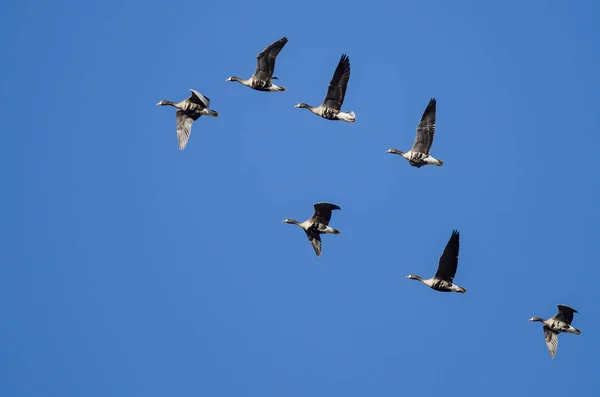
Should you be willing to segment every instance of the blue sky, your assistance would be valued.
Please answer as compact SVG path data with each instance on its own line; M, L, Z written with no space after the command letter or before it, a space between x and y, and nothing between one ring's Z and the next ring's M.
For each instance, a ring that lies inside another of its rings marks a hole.
M210 2L108 1L98 3L22 1L5 5L0 17L2 41L0 169L2 180L0 239L0 396L120 397L185 396L305 397L336 396L487 396L560 394L597 395L600 316L597 290L600 223L597 147L599 143L598 2L505 1L484 3L475 1L345 2ZM356 124L326 121L292 105L301 102L320 105L341 53L349 54L352 72L343 108L356 112ZM409 150L420 117L431 96L438 99L436 131L432 152L445 166L416 169L385 149ZM161 99L187 99L191 87L208 96L221 117L196 121L186 150L178 151L174 109L154 106ZM461 231L461 248L456 282L469 290L464 294L441 294L404 277L412 272L430 278L453 228ZM250 77L258 51L285 35L290 40L277 59L276 74L287 93L260 93L224 80L231 75ZM300 228L281 223L282 218L308 219L319 200L341 205L330 222L342 234L323 237L323 257L317 258ZM561 335L556 359L550 360L540 323L527 323L530 316L552 317L559 302L577 308L574 323L582 335Z

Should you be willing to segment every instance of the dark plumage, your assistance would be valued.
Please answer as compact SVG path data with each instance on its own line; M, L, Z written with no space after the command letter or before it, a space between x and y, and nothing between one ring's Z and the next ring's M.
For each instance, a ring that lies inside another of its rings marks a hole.
M424 279L419 276L411 274L405 278L417 280L435 290L443 292L452 292L465 293L466 289L456 285L453 282L457 270L459 250L459 241L460 235L457 230L453 230L450 238L439 260L437 272L433 278L428 279Z
M333 76L329 84L326 96L323 104L326 108L331 109L340 110L345 98L348 83L350 76L350 62L347 55L343 54L337 66Z
M557 305L559 311L555 316L547 320L537 317L530 318L529 321L535 322L536 321L544 323L543 330L546 344L550 354L551 358L554 358L558 347L558 334L564 332L578 335L582 332L571 325L574 315L578 311L568 306L560 304Z
M432 97L426 108L418 125L415 139L412 150L413 151L418 153L429 154L433 141L435 133L436 109L436 99Z
M425 110L417 127L415 140L412 149L408 152L402 152L393 148L387 150L388 153L397 154L408 160L410 165L419 168L425 165L430 165L443 166L443 161L435 158L430 155L430 151L433 141L435 133L436 113L436 98L431 98Z
M179 149L182 150L186 147L191 133L191 129L193 122L203 115L214 117L218 117L220 115L216 111L209 109L210 105L210 99L192 88L190 90L192 94L189 98L177 103L169 101L163 100L156 104L159 106L172 106L177 108L176 114L177 134L179 145Z
M273 84L272 80L278 78L273 76L276 58L288 41L286 37L283 38L269 45L257 55L257 65L254 73L249 79L245 80L235 76L230 77L225 81L236 81L243 85L259 91L266 91L271 92L282 91L286 91L285 87L278 86Z
M311 218L301 223L292 219L285 219L283 222L296 225L302 228L305 232L317 256L320 257L322 250L321 234L340 234L340 231L329 226L329 224L333 210L342 210L338 205L322 202L314 204L314 212Z
M350 76L350 62L348 56L343 53L329 84L327 93L323 104L315 108L305 103L300 103L294 106L297 108L307 108L313 113L323 118L330 120L339 120L349 122L355 122L355 115L353 111L345 112L340 111L345 98L348 83Z

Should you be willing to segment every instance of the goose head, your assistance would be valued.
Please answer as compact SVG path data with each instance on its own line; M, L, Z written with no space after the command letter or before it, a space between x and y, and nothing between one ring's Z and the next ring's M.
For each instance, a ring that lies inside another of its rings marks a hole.
M386 151L388 153L389 153L401 155L405 154L404 153L396 149L392 148L391 148Z
M230 82L235 81L239 82L243 79L239 79L241 78L234 76L232 76L228 78L227 77L226 82Z
M296 108L310 108L310 106L308 104L304 103L299 103L293 106Z
M293 224L297 224L299 223L295 220L288 218L287 218L282 221L284 223Z
M527 321L534 322L538 321L540 322L544 322L545 320L541 318L537 317L532 317Z
M410 274L404 278L408 279L421 280L423 279L419 276L412 274Z

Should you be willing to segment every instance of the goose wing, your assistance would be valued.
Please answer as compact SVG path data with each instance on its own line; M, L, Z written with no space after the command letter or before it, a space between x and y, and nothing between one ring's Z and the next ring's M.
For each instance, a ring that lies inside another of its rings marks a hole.
M307 231L307 236L317 256L320 257L322 253L322 244L320 236L320 234L316 233L308 233Z
M332 78L329 84L327 94L323 104L325 107L340 110L344 100L350 75L350 62L348 57L343 53Z
M271 80L274 72L275 64L275 60L279 53L288 41L287 37L283 37L283 38L273 43L268 46L262 51L257 55L257 64L254 76L258 79L267 81Z
M557 320L562 321L570 325L573 320L574 314L578 312L574 309L568 306L560 304L556 305L558 306L559 311L555 317Z
M333 204L324 202L314 203L314 213L311 219L312 221L320 223L324 225L328 225L332 215L332 211L342 209L337 205Z
M547 345L551 358L554 358L555 355L557 350L558 344L558 334L552 331L548 326L544 325L543 329L545 338L545 341Z
M201 116L198 114L191 115L181 110L176 111L177 130L177 134L179 145L179 149L182 150L186 147L189 139L193 122Z
M191 93L192 93L188 100L193 103L203 106L205 108L209 108L210 106L210 99L197 91L193 89L190 89Z
M430 149L434 138L436 115L436 98L431 98L429 103L422 116L420 123L418 124L416 136L412 149L415 152L429 154Z
M435 277L452 283L457 270L459 250L459 238L460 234L457 230L453 230L452 234L439 260L438 268Z

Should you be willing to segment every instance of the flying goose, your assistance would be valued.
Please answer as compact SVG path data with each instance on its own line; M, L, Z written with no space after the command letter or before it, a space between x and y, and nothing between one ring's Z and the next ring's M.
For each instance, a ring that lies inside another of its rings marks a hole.
M419 276L411 274L405 277L408 279L418 280L432 289L443 292L452 292L465 293L467 289L454 284L453 281L457 270L459 250L459 233L457 230L453 230L452 234L440 258L437 271L434 277L429 279L424 279Z
M272 83L272 79L278 79L277 77L273 77L275 66L275 60L279 53L288 41L286 37L283 38L269 45L257 55L257 64L255 72L250 78L246 80L233 76L229 77L226 81L237 81L243 85L259 91L275 92L280 91L286 91L285 87L278 86Z
M407 152L402 152L396 149L392 148L386 151L386 152L400 155L409 161L409 165L419 168L425 165L430 165L443 166L443 161L435 158L430 155L430 149L434 139L436 115L436 98L431 98L429 103L422 116L420 123L418 124L416 136L412 149Z
M282 221L282 222L296 225L302 228L305 232L317 256L321 257L322 246L320 234L340 234L340 231L328 226L332 215L332 210L341 210L341 208L337 205L324 202L314 203L314 213L311 218L301 223L295 220L289 218Z
M344 101L348 82L350 77L350 62L348 57L343 53L332 78L329 84L327 93L323 104L315 108L305 103L300 103L294 106L297 108L307 108L313 113L323 118L330 120L339 120L347 122L355 122L355 114L353 111L345 112L341 112L341 107Z
M578 335L582 332L570 325L573 320L574 313L578 313L577 310L562 304L558 304L557 306L559 310L555 316L547 320L537 317L530 318L529 321L533 322L538 321L544 324L543 328L545 339L551 358L553 359L556 353L558 345L558 334L562 332L572 333Z
M164 106L169 105L177 108L176 114L177 128L177 135L179 143L179 150L183 150L187 145L190 135L193 122L203 115L214 117L218 117L219 116L218 112L210 109L210 99L192 88L190 90L192 94L189 98L177 103L165 100L158 102L156 106Z

